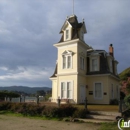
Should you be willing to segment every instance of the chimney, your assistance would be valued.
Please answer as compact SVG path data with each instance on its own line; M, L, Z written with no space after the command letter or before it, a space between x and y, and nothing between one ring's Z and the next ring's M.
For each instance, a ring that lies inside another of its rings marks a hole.
M109 53L113 58L114 56L114 49L112 44L110 44L109 49Z

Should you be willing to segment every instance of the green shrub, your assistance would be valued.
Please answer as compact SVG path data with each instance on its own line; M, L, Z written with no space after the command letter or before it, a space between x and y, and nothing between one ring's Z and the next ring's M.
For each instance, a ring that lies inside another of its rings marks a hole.
M5 103L0 103L0 110L8 110L16 113L20 113L26 116L41 116L52 117L56 117L60 118L63 117L67 117L71 116L72 118L72 116L77 109L76 107L72 107L74 106L67 104L69 105L61 105L59 108L51 106L40 106L35 104L19 103L15 103L3 102Z
M76 118L86 118L87 114L88 114L88 110L82 109L78 109L74 112L73 117Z
M10 110L11 106L12 105L8 102L1 102L0 104L0 108L1 112L3 110Z
M126 105L130 108L130 94L128 95L124 98L124 100Z

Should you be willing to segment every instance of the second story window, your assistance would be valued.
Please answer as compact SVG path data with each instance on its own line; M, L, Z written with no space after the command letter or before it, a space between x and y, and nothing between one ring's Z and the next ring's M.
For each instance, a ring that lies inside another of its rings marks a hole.
M65 51L62 55L62 67L63 69L67 69L72 68L72 52L68 51Z

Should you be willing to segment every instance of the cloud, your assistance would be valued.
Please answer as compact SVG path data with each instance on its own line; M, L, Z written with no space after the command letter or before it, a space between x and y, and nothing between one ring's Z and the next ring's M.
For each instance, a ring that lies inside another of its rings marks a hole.
M68 0L47 0L11 0L1 0L0 5L0 79L1 85L14 85L22 84L20 85L39 86L43 86L45 85L51 87L51 82L49 78L52 74L54 70L57 57L57 49L52 45L60 40L61 36L59 32L67 16L72 15L72 1ZM124 1L120 0L105 0L107 1L99 0L83 0L81 1L75 0L75 13L78 17L78 21L81 22L83 17L85 19L86 27L88 32L85 37L86 43L96 49L105 49L107 52L110 43L114 43L115 52L115 56L119 63L119 72L120 72L127 67L129 67L130 62L129 61L130 50L129 52L130 44L129 46L130 38L129 39L130 31L130 24L129 7L130 1L128 0Z

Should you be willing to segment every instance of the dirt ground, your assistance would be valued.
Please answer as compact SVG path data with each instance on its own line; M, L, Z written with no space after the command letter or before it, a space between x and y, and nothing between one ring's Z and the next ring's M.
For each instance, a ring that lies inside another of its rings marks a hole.
M101 126L99 124L87 123L78 123L72 122L56 121L48 120L36 119L32 119L24 117L19 117L4 115L0 115L0 130L99 130L97 129Z

